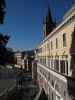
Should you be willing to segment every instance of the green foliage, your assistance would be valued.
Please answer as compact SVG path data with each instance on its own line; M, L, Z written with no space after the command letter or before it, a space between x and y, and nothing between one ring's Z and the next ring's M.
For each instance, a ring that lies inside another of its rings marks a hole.
M9 36L7 35L0 34L0 64L4 65L6 63L7 55L7 51L6 44L7 44L9 40Z
M6 5L5 0L0 0L0 24L3 24L5 15L5 11Z
M0 45L2 45L6 46L6 45L8 42L10 38L8 35L3 35L1 32L0 34Z

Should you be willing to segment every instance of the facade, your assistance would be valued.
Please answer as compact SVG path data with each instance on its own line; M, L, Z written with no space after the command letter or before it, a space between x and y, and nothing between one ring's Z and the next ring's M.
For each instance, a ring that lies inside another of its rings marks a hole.
M46 37L44 39L39 45L37 48L38 49L36 55L36 59L38 59L37 66L37 75L39 86L39 87L44 89L46 94L48 95L49 100L75 100L75 4L64 16L61 23Z

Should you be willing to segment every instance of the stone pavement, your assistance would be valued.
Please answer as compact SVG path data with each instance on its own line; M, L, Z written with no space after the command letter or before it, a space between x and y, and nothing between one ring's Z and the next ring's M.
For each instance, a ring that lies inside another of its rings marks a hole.
M25 74L24 72L24 76L25 76L21 86L20 84L17 85L17 89L16 93L15 93L8 98L7 100L10 100L11 97L11 100L33 100L34 97L38 91L36 84L35 86L32 79L30 75L30 72L29 74L27 73Z
M4 95L8 95L8 92L12 91L16 86L16 79L17 78L11 77L15 75L14 74L13 70L11 70L5 67L6 66L1 66L0 64L0 98Z

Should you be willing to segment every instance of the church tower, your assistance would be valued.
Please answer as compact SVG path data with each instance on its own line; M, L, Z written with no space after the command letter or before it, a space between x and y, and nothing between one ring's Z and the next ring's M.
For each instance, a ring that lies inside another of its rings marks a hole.
M45 17L43 25L43 29L44 37L48 36L55 27L57 25L53 22L50 9L48 6L48 11L46 17Z

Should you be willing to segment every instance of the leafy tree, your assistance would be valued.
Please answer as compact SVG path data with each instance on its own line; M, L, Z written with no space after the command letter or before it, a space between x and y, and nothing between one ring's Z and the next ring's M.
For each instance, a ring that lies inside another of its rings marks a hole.
M6 44L7 44L10 37L7 35L3 35L1 32L0 35L0 45L6 46Z
M6 5L5 0L0 0L0 24L3 24L4 20L5 12Z
M7 49L6 46L8 42L10 37L7 35L3 35L1 32L0 37L0 64L5 64L7 58L6 57L7 53Z

